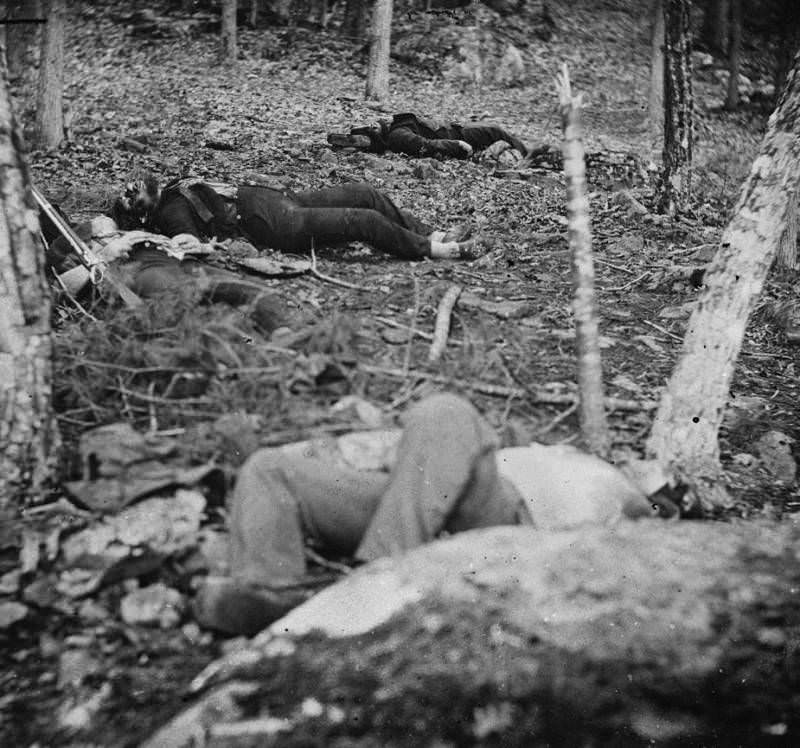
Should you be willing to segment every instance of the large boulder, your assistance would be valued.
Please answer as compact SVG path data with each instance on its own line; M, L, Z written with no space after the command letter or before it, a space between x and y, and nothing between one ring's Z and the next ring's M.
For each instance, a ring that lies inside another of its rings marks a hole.
M196 702L144 744L160 748L195 745L218 746L713 745L793 745L800 730L800 527L793 524L664 523L649 520L620 526L558 532L519 527L500 527L464 533L362 568L290 613L241 649L214 663L195 680Z

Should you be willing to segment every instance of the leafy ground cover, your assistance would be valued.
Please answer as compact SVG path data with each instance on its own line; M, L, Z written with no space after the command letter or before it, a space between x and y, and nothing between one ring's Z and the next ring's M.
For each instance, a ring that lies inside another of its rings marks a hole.
M241 458L241 443L232 444L210 425L220 416L238 412L257 415L256 443L269 444L364 427L352 409L331 410L344 395L357 395L380 408L387 422L425 393L445 388L470 396L507 442L575 440L578 425L569 402L575 379L563 178L556 170L518 170L509 161L445 162L330 151L324 135L400 111L417 111L459 121L490 117L530 142L559 142L560 131L552 80L562 61L569 64L576 89L587 93L586 150L648 154L644 117L648 78L648 22L633 0L600 2L550 2L558 29L548 42L535 37L533 11L506 19L486 11L483 30L497 52L510 40L522 50L528 71L523 86L474 85L450 72L471 17L398 12L395 34L408 62L393 64L392 99L380 110L363 103L364 50L332 29L242 30L240 59L234 67L218 63L218 38L209 33L169 38L134 37L121 5L76 4L68 32L67 93L71 102L73 140L54 153L30 152L33 181L75 220L104 210L135 170L152 169L166 178L186 171L233 182L257 173L304 190L350 180L371 182L434 226L468 221L490 240L491 251L472 263L399 262L358 246L318 251L317 270L340 284L312 275L260 281L280 296L299 323L266 341L250 321L220 306L202 307L192 295L136 312L101 305L94 319L67 305L60 309L57 327L57 408L67 447L65 470L76 472L75 440L88 427L125 419L141 430L168 431L182 439L187 463L212 458L232 470ZM618 402L610 416L616 449L642 449L661 388L678 356L690 305L698 293L687 272L704 264L726 221L763 131L766 113L752 106L732 114L716 110L725 88L711 66L698 70L698 164L694 212L673 223L631 211L624 189L649 208L653 185L599 168L589 172L607 390ZM125 745L135 742L180 707L181 688L218 650L219 643L193 629L158 631L45 608L22 629L3 636L3 744ZM787 345L765 311L751 321L732 389L734 408L721 436L737 516L781 516L800 509L799 490L777 484L757 463L738 458L769 428L800 438L796 407L798 350ZM53 721L54 711L67 709L69 676L56 677L53 660L66 644L90 640L97 663L85 682L109 688L93 739L70 739ZM436 365L426 362L437 304L452 283L462 286L446 353ZM16 106L25 127L32 125L33 75L15 83ZM770 279L764 301L783 300L797 293L797 278L776 274ZM753 45L744 68L752 81L768 80L770 60ZM200 374L201 388L176 392L175 374ZM210 124L231 144L225 151L204 146Z

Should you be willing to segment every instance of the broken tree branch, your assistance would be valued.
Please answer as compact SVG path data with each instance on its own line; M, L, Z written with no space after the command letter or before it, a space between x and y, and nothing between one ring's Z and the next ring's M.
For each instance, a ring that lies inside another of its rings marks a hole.
M446 347L450 326L452 313L453 309L462 290L461 285L453 284L446 291L438 307L434 331L433 341L428 354L428 363L435 363L442 355Z

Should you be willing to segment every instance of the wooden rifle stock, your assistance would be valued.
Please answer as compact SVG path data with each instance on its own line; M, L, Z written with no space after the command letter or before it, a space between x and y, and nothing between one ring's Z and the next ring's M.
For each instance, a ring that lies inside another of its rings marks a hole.
M96 256L90 248L74 231L64 219L41 194L35 187L31 187L33 195L40 209L54 224L60 233L67 241L82 263L88 270L93 283L97 283L97 273L103 279L107 280L126 305L130 307L136 307L142 305L142 299L121 280L111 266Z

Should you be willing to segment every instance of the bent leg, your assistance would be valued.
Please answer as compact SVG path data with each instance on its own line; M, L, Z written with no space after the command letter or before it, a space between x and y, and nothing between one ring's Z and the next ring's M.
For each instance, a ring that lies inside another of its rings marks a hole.
M349 470L337 464L312 442L303 453L292 447L257 450L242 466L230 504L231 573L236 579L259 586L278 587L298 582L306 573L304 546L306 537L316 540L330 550L345 554L354 552L388 482L386 473Z
M398 451L397 463L357 552L357 558L370 560L418 546L433 539L443 530L459 531L475 527L518 523L521 497L497 475L494 453L496 438L492 430L468 401L452 394L440 394L422 401L409 412Z
M461 131L462 139L470 145L476 152L487 148L495 142L500 141L504 141L520 152L523 156L527 155L527 148L520 139L500 127L492 125L466 125L461 127Z

